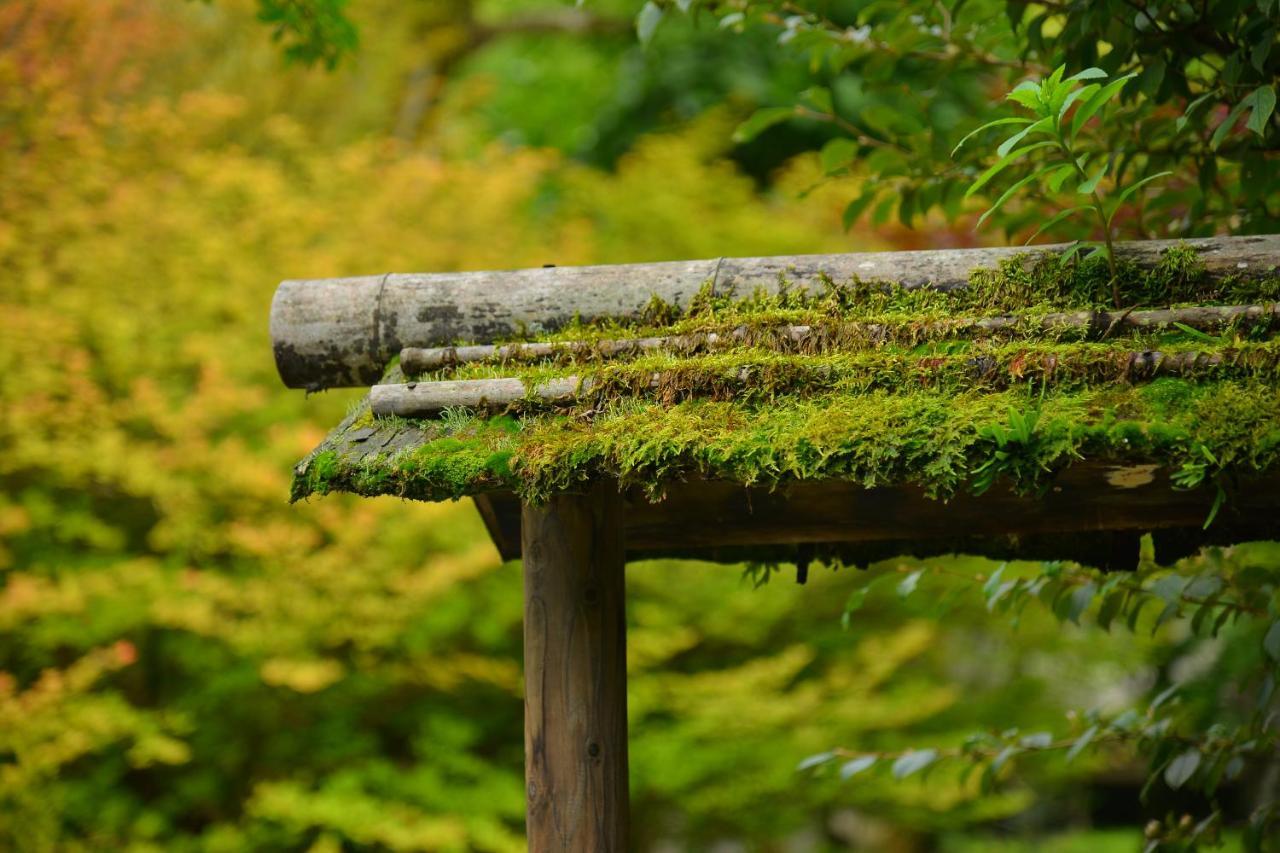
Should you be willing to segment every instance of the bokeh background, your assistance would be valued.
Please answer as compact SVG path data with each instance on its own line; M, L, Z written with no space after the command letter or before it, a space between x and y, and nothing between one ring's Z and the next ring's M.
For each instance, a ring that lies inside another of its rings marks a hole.
M362 27L362 48L335 70L286 63L248 0L10 0L0 3L0 849L20 851L522 851L521 566L500 563L471 505L332 498L289 506L290 468L355 401L352 392L305 397L278 384L265 324L274 284L282 278L973 244L970 223L840 228L857 176L826 182L804 131L784 128L735 146L733 126L800 75L778 52L678 21L639 45L627 0L590 3L591 25L542 26L580 19L574 6L515 0L366 1L349 8ZM910 599L873 595L845 628L844 601L868 575L820 570L801 588L783 573L761 588L742 568L656 561L629 568L630 731L635 848L647 851L1137 850L1141 844L1143 763L1124 752L1029 764L992 794L955 774L907 781L797 773L803 758L836 745L862 750L960 742L969 732L1001 726L1060 731L1072 707L1123 708L1172 671L1190 679L1211 671L1223 644L1190 642L1176 623L1152 637L1067 625L1029 609L1017 626L990 616L962 580Z

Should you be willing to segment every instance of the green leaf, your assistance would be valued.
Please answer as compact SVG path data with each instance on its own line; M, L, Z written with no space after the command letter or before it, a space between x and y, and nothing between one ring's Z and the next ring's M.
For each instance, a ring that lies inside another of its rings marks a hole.
M1261 38L1255 43L1250 53L1250 61L1256 70L1265 73L1265 66L1278 33L1277 29L1273 28L1262 34Z
M1070 596L1070 605L1066 612L1067 620L1079 625L1079 619L1082 613L1087 609L1093 598L1097 587L1091 582L1076 588Z
M1096 67L1090 67L1067 78L1064 82L1073 82L1082 80L1099 79L1105 78L1108 76L1106 71Z
M1180 133L1186 125L1193 113L1204 103L1217 94L1216 90L1205 93L1189 103L1182 114L1175 122L1175 130Z
M1172 325L1188 336L1208 343L1217 344L1221 343L1220 339L1203 331L1179 322L1175 321Z
M1089 746L1100 730L1097 725L1093 725L1084 731L1075 741L1069 749L1065 756L1065 761L1069 764L1077 758L1081 752Z
M1062 79L1065 72L1065 65L1059 65L1041 85L1041 92L1049 96L1056 92L1062 84Z
M1087 195L1093 193L1099 183L1109 170L1110 166L1110 162L1108 159L1093 177L1080 184L1077 189L1077 193Z
M827 176L847 167L855 158L859 147L852 139L838 137L828 141L822 148L820 158L822 169Z
M1133 72L1112 81L1098 91L1082 104L1073 117L1070 137L1073 141L1087 121L1091 118L1119 92L1126 82L1136 76Z
M1053 741L1052 734L1048 732L1039 732L1023 736L1019 741L1019 745L1028 749L1047 749L1052 745Z
M1027 135L1036 132L1050 132L1053 126L1053 120L1048 116L1030 124L1006 139L997 149L997 155L1003 157Z
M1148 716L1153 716L1158 709L1176 697L1182 688L1179 684L1172 684L1160 693L1153 699L1148 708Z
M984 772L982 780L982 789L985 793L993 788L1000 772L1009 761L1026 751L1015 745L1009 745L1002 749L990 763Z
M1180 615L1181 607L1178 602L1170 602L1162 610L1151 627L1151 636L1154 636L1159 629L1167 622Z
M1028 125L1032 123L1032 119L1021 117L1011 117L1009 118L1003 118L987 122L964 136L951 152L951 158L955 155L965 143L978 134L993 127L1013 124Z
M938 754L934 748L919 750L912 750L899 757L892 766L892 774L895 779L903 779L930 766L937 760Z
M1264 649L1271 659L1280 663L1280 620L1272 623L1264 637L1263 644Z
M1269 121L1276 105L1276 94L1272 85L1258 87L1249 97L1252 104L1250 116L1246 124L1247 128L1260 136L1264 136Z
M877 227L884 224L887 220L890 213L897 198L894 194L890 194L883 197L872 211L871 218L872 224Z
M647 45L651 40L664 15L664 9L650 0L642 8L636 18L636 28L638 39L642 45Z
M861 609L871 589L872 583L868 585L854 589L847 598L841 618L842 627L846 632L849 628L852 621L852 614Z
M1047 187L1051 192L1056 193L1060 191L1066 179L1076 174L1076 167L1070 163L1065 163L1059 167L1057 171L1052 175L1046 183Z
M985 597L989 600L992 594L999 588L1002 575L1008 564L1002 563L991 575L985 582L982 589Z
M1160 178L1173 174L1172 171L1166 170L1146 177L1124 189L1120 194L1115 202L1112 211L1112 215L1139 189L1149 183Z
M1042 102L1038 85L1034 81L1028 80L1022 82L1006 95L1006 99L1014 101L1038 112Z
M1115 617L1121 610L1126 595L1125 591L1117 590L1110 593L1104 597L1096 618L1097 625L1109 633L1110 626Z
M733 141L737 143L745 143L754 139L767 129L788 120L795 115L795 109L791 107L766 107L758 110L749 118L737 127L733 135Z
M1176 790L1188 781L1200 765L1202 756L1198 749L1190 748L1177 756L1166 767L1164 773L1164 780L1170 788Z
M1252 105L1251 96L1236 104L1231 110L1223 121L1215 130L1210 140L1210 148L1216 151L1226 137L1234 127L1240 115Z
M1042 168L1023 178L1011 186L998 198L996 202L981 215L975 227L980 228L988 217L997 210L1020 189L1024 186L1056 168L1056 163Z
M897 593L899 597L904 598L909 597L916 589L920 579L924 575L924 570L917 570L909 575L901 581L897 587Z
M975 180L965 193L966 200L984 186L994 177L1006 168L1032 151L1054 145L1054 141L1046 140L1028 145L1010 152L1004 156Z
M836 757L834 752L824 752L809 756L799 762L796 768L796 772L802 772L824 764L830 761Z
M1059 212L1046 221L1026 240L1024 245L1028 245L1039 235L1070 216L1081 211L1089 210L1089 206L1077 206Z
M849 202L842 215L842 222L845 231L849 230L866 209L876 198L877 191L873 189L863 192L860 196Z
M841 779L846 780L871 768L877 762L877 757L873 755L864 755L853 759L842 765L839 772Z
M824 87L816 86L805 90L800 96L801 100L811 105L821 112L828 114L834 114L834 108L833 99L830 90Z
M1071 91L1064 100L1058 110L1057 117L1058 122L1061 122L1066 113L1077 100L1090 98L1100 87L1097 83L1088 85Z
M1157 596L1167 603L1176 603L1181 597L1191 579L1175 574L1166 574L1155 581L1149 588L1149 592Z
M1226 490L1219 484L1217 484L1217 489L1213 503L1207 516L1202 529L1207 530L1212 524L1225 501L1226 497Z

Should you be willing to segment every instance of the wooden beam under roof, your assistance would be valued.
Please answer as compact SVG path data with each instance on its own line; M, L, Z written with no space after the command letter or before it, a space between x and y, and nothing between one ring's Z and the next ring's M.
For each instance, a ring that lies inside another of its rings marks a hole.
M1186 491L1171 487L1168 470L1149 465L1123 465L1089 459L1064 469L1041 495L1019 495L1001 483L982 495L960 494L945 502L927 497L923 489L913 486L867 488L844 481L798 481L774 488L745 486L723 481L693 481L669 484L664 499L651 501L638 489L625 490L622 514L628 561L657 557L683 557L728 562L775 557L781 560L829 556L860 564L897 555L926 557L956 552L1006 559L1069 559L1106 568L1132 568L1137 558L1137 538L1146 531L1155 534L1157 557L1164 563L1193 552L1203 545L1280 537L1280 474L1233 485L1212 524L1204 528L1217 494L1212 484ZM513 494L491 493L474 498L494 542L504 560L520 558L520 502Z

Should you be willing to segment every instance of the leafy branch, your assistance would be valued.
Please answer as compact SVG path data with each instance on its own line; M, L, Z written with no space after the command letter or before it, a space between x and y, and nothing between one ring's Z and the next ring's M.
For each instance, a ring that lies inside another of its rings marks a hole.
M1131 197L1147 184L1173 173L1161 171L1124 186L1117 175L1113 191L1104 199L1098 188L1119 160L1118 151L1107 154L1088 172L1095 155L1081 151L1078 137L1087 124L1115 99L1135 74L1127 74L1104 83L1086 81L1107 79L1107 73L1095 66L1063 79L1066 66L1060 66L1045 79L1023 81L1006 96L1032 113L1031 117L1007 117L990 121L965 136L952 151L952 157L973 137L999 125L1019 128L996 147L997 161L973 181L964 196L971 197L1008 168L1025 160L1035 162L1034 170L1008 187L978 219L978 227L1022 189L1041 180L1054 195L1073 185L1077 193L1088 197L1090 202L1065 209L1050 217L1028 238L1027 243L1059 223L1082 212L1091 210L1103 236L1102 242L1077 242L1063 255L1064 262L1086 247L1092 249L1085 258L1100 254L1108 261L1113 302L1120 308L1118 261L1114 252L1113 227L1116 214Z
M802 770L830 766L845 780L878 768L888 768L894 779L903 779L947 760L965 765L964 779L981 770L980 789L985 793L1007 778L1018 761L1034 755L1061 752L1068 764L1086 751L1110 745L1134 748L1150 762L1142 799L1158 781L1174 791L1194 783L1212 801L1223 785L1240 780L1250 762L1272 761L1280 745L1276 706L1280 664L1280 585L1271 571L1246 564L1228 571L1223 551L1211 548L1172 571L1155 565L1150 537L1144 537L1138 571L1106 573L1068 563L1044 563L1033 573L1017 574L1005 563L989 574L967 573L936 564L882 573L850 594L842 619L847 629L874 587L893 581L896 597L905 600L916 594L931 575L979 588L987 611L1010 616L1016 625L1029 602L1037 602L1061 621L1080 624L1087 614L1105 631L1118 624L1137 632L1144 612L1157 612L1150 622L1152 633L1173 619L1186 618L1193 637L1216 637L1229 626L1239 626L1243 636L1258 636L1260 665L1244 671L1235 691L1238 697L1252 695L1252 711L1235 725L1220 721L1203 728L1180 711L1185 684L1173 683L1152 698L1145 709L1104 716L1096 710L1068 715L1075 725L1070 735L1009 729L998 734L978 732L956 746L877 751L836 748L804 760ZM1150 823L1146 829L1147 851L1181 851L1218 843L1222 817L1217 807L1199 822L1186 814ZM1280 816L1280 803L1268 796L1253 810L1245 836L1248 850L1259 850ZM1023 415L1008 431L1030 440L1035 422Z

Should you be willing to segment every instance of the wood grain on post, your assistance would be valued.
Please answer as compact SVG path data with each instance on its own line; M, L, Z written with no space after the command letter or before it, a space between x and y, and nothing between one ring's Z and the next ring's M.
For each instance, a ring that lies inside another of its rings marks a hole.
M524 564L525 741L528 844L533 853L589 853L626 851L629 825L624 584L624 542L621 495L612 481L598 482L588 494L556 496L543 505L522 507L521 533Z
M782 287L821 289L828 280L842 283L857 278L948 290L965 287L972 270L995 267L1003 259L1063 251L1065 245L1047 246L813 255L457 273L397 274L340 279L284 281L277 289L271 309L270 330L278 371L287 386L314 389L372 384L402 347L438 347L460 342L488 343L518 334L555 331L578 319L635 319L643 316L654 296L683 309L707 282L715 293L747 295L760 288L773 293ZM1280 265L1280 235L1190 239L1211 277L1268 275ZM1145 241L1117 244L1118 256L1151 268L1179 241Z

